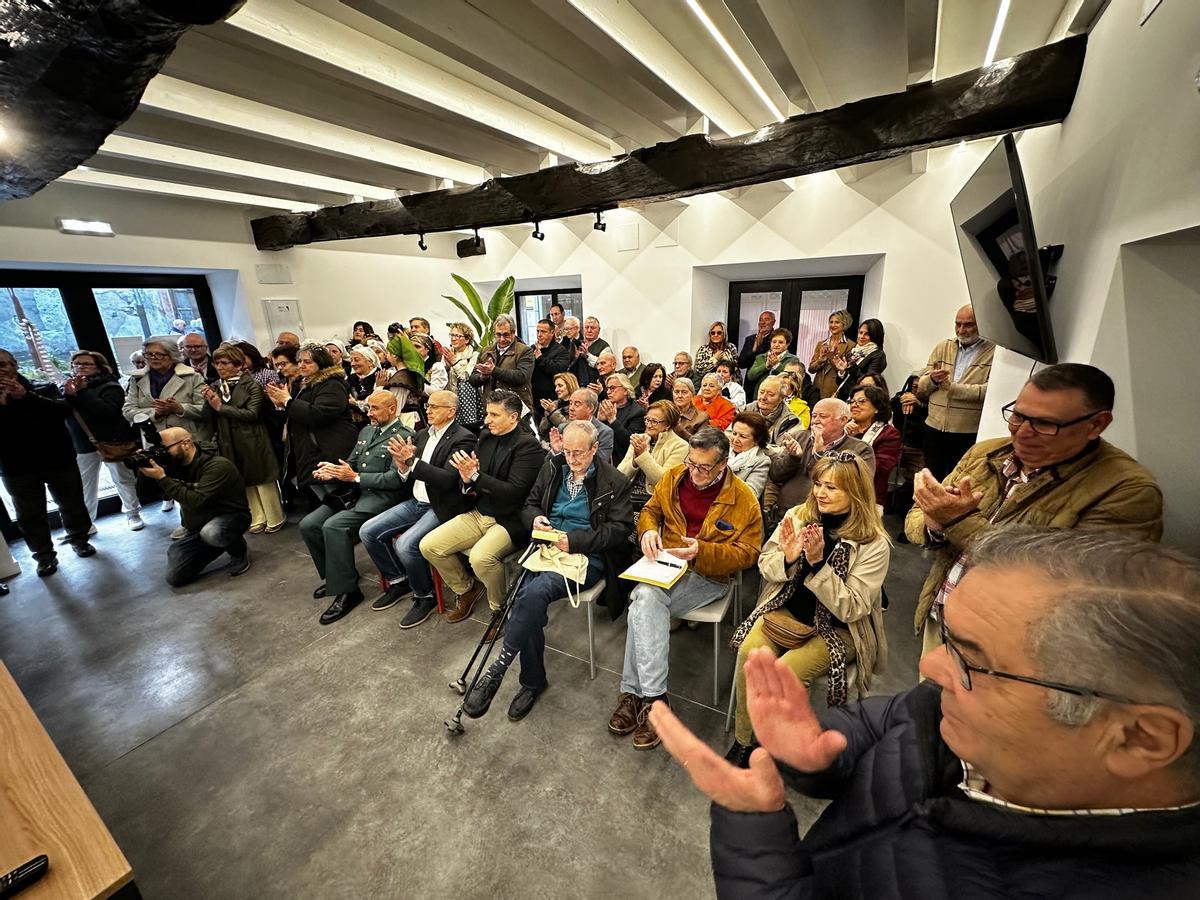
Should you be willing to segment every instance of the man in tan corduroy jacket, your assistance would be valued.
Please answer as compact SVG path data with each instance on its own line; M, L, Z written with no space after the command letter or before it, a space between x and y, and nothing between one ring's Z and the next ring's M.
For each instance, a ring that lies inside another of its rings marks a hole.
M916 397L929 405L923 450L926 466L938 480L944 479L976 440L994 354L994 344L980 337L972 307L968 304L957 311L955 321L956 338L942 341L931 352L927 365L916 386Z

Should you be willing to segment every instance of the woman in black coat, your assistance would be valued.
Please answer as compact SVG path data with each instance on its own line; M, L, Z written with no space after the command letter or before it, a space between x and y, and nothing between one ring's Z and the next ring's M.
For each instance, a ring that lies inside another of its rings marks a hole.
M253 376L244 373L247 361L244 353L234 345L222 345L213 354L213 362L220 379L204 388L204 398L215 413L218 449L220 454L234 463L243 477L252 521L249 529L251 533L274 533L283 527L285 520L277 484L279 468L264 414L265 393L262 386Z
M563 532L552 547L565 554L583 554L587 562L583 584L572 583L571 591L592 587L604 578L610 615L616 618L623 608L630 583L616 577L627 566L634 526L629 480L598 455L597 431L591 422L571 421L563 429L564 453L551 456L543 465L521 512L522 521L529 530ZM507 712L512 721L526 716L547 684L544 666L544 632L550 603L568 594L564 576L552 570L528 573L516 596L499 657L464 699L464 711L473 718L481 717L488 709L512 660L521 656L521 686ZM544 560L548 548L537 551Z
M834 362L837 369L836 379L838 384L836 396L847 402L853 389L865 374L882 375L887 366L887 359L884 350L884 327L879 319L866 319L859 326L857 342L846 357L835 357Z
M310 487L319 498L324 498L331 488L331 483L315 481L313 473L321 461L335 462L346 459L356 442L358 431L351 418L348 389L341 366L335 365L329 353L322 345L307 345L297 353L297 362L302 378L299 389L294 398L288 386L267 386L267 393L274 405L286 411L289 448L295 457L297 481L300 487Z
M73 414L66 421L74 444L83 487L84 500L92 522L97 521L100 463L105 465L121 500L129 528L135 532L144 528L136 486L136 474L117 460L106 460L98 453L96 443L120 444L133 442L140 446L136 433L122 413L125 397L125 391L105 356L98 352L79 350L71 356L71 375L64 384L63 392Z

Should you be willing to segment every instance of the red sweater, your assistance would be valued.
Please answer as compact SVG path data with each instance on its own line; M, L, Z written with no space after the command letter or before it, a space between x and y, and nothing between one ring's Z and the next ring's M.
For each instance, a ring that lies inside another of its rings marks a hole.
M728 474L728 468L722 478L703 490L697 489L693 483L690 474L685 474L679 485L679 502L687 526L686 533L688 537L695 538L699 532L710 508L720 491Z

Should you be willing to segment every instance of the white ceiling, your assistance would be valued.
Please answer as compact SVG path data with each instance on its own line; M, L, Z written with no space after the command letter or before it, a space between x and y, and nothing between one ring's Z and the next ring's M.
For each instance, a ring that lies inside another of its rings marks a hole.
M746 132L790 115L905 89L906 84L981 66L1001 0L344 0L250 0L230 21L188 33L113 142L85 164L87 183L114 190L216 189L225 202L300 209L469 183L573 161L591 161L705 129L714 136ZM1081 0L1011 0L997 59L1039 46L1063 34L1062 20ZM700 17L701 12L728 45L726 52Z

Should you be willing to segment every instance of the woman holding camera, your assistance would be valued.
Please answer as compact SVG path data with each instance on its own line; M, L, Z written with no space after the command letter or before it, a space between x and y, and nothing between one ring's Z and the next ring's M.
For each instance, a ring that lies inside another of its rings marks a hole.
M126 393L104 355L93 351L80 350L71 355L71 375L64 384L63 392L73 414L66 421L76 448L76 457L82 481L84 499L92 522L96 521L98 509L99 470L102 462L107 469L120 498L129 529L137 532L145 527L137 494L135 472L123 465L110 449L105 448L105 455L101 454L101 445L129 444L133 450L140 446L138 436L122 413Z
M275 533L283 527L285 520L277 485L279 470L277 459L271 445L270 435L261 415L265 398L264 389L253 377L244 373L247 358L237 346L223 345L213 353L213 363L219 375L218 381L204 387L204 397L216 416L219 454L233 462L241 474L246 487L246 496L251 515L250 533Z
M731 644L738 648L736 676L736 739L726 758L744 768L754 745L752 727L747 710L744 665L751 651L762 646L781 658L805 684L828 673L828 705L844 705L849 698L847 667L853 661L857 668L856 693L865 696L872 677L885 663L887 645L882 619L882 590L890 559L890 545L876 508L871 474L866 464L853 454L841 453L820 459L812 470L812 489L805 503L789 510L764 547L758 563L763 582L758 605L736 631Z
M290 449L295 456L297 484L301 487L310 487L318 498L324 498L331 488L331 482L318 482L313 475L320 462L334 462L345 459L356 443L358 431L352 420L348 400L349 394L341 365L336 365L326 349L319 345L307 345L297 352L297 365L301 378L299 388L294 397L289 386L267 386L266 393L276 408L285 411Z

